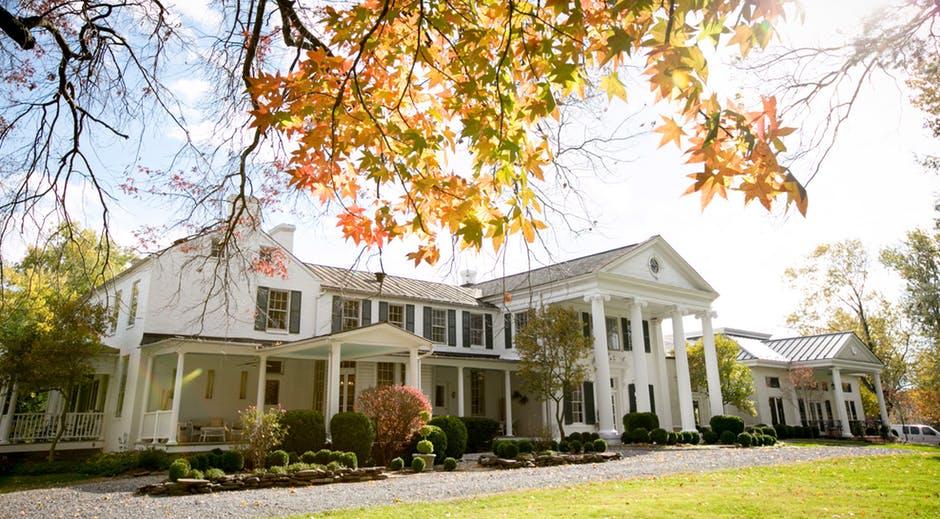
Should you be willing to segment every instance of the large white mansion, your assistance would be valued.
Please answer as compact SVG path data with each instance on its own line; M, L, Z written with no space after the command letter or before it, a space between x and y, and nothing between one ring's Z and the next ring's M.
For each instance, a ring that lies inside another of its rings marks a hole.
M560 303L581 312L585 333L593 337L592 376L565 397L566 431L597 431L607 438L618 438L622 415L631 410L656 412L663 427L690 431L714 414L738 412L722 405L711 306L719 294L661 237L497 279L458 286L303 262L293 254L294 226L280 225L267 232L255 229L239 239L241 248L282 263L275 273L247 267L231 277L224 291L215 264L225 253L210 236L184 242L139 262L99 289L96 297L112 309L115 326L106 340L110 350L96 359L96 375L79 390L68 416L63 448L102 448L108 451L158 445L177 452L224 446L239 441L238 412L250 405L321 410L326 417L353 408L359 392L379 384L407 384L420 388L432 403L435 415L482 416L500 421L506 435L537 436L551 431L554 413L548 404L526 396L518 377L513 335L530 306ZM747 422L835 425L847 436L851 422L865 420L859 395L860 374L873 374L880 398L880 362L851 334L777 341L753 332L725 330L743 345L740 358L754 373L758 414ZM63 400L51 394L45 412L18 412L16 386L4 388L0 434L0 453L40 449L53 436L52 418ZM686 353L686 318L697 320L705 350L708 391L700 394L691 388ZM825 389L800 397L787 389L786 372L795 363L812 368Z

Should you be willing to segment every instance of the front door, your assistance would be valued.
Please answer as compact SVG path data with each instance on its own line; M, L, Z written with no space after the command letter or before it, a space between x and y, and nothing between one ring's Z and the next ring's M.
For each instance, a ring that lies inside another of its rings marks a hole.
M618 413L618 401L619 393L618 388L619 386L617 378L611 378L610 382L611 392L611 401L612 411L614 419L615 424L617 423L619 414Z
M352 361L342 361L340 368L339 401L339 412L349 412L353 411L355 401L356 379L356 363Z

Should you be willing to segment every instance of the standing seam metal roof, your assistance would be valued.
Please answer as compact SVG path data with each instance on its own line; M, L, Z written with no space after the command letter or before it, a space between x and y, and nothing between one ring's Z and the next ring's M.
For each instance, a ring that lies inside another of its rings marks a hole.
M351 291L359 293L396 297L467 306L481 307L486 306L475 298L475 290L458 286L391 275L386 275L381 283L377 282L375 273L371 272L338 267L314 264L307 264L321 281L323 287L341 291Z

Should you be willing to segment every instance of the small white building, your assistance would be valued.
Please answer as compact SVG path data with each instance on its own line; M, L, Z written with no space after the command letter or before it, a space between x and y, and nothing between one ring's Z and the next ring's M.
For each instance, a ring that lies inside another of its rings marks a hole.
M213 235L186 241L138 262L98 290L95 297L111 309L115 324L105 341L110 349L96 360L96 372L73 402L61 448L101 448L110 451L158 445L176 451L226 447L239 440L238 412L250 405L322 410L327 422L334 413L354 409L357 396L367 388L385 384L407 384L420 388L430 399L435 415L480 416L500 421L506 435L537 436L553 428L552 408L525 395L518 377L513 335L529 307L559 303L579 310L594 341L591 379L566 397L565 413L569 431L597 431L607 438L618 438L622 415L631 410L655 411L666 429L694 430L696 399L706 402L699 414L722 408L711 324L717 292L661 237L498 279L460 286L309 263L293 255L294 226L280 225L267 232L248 228L238 238L243 255L275 268L263 268L253 261L230 261L228 270L216 268L226 255ZM0 435L0 452L46 449L59 399L52 397L45 412L16 413L16 386L4 389ZM685 337L682 317L694 314L705 331L709 389L705 395L692 395L683 340L667 357L663 340L664 324L672 336ZM770 392L758 390L762 413ZM765 361L755 356L754 369L763 369Z

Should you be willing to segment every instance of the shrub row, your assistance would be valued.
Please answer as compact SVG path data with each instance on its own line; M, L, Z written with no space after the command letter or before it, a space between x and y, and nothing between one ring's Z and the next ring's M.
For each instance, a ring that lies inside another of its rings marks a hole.
M607 450L607 442L599 437L592 440L589 435L584 442L574 439L567 439L561 442L559 446L560 452L575 454L597 452L603 452Z
M300 461L308 464L327 465L332 462L336 462L343 466L354 469L358 467L358 456L353 452L332 451L327 449L321 449L315 452L311 451L304 452L300 457Z
M50 462L26 462L18 464L10 468L9 472L14 475L22 475L27 476L49 474L76 473L98 476L115 476L132 470L141 469L157 471L167 470L174 458L163 450L153 449L146 450L106 453L98 454L83 460L62 460Z
M466 452L471 453L486 452L491 450L493 439L497 437L501 432L501 426L496 420L480 417L459 417L467 429L467 437Z
M762 446L771 446L777 443L776 437L770 435L758 433L741 432L743 433L738 434L735 441L740 447L749 447L753 446L757 447Z
M653 443L659 445L666 445L685 444L696 445L700 443L701 439L700 434L694 431L672 432L658 427L650 431L643 427L638 427L628 432L624 432L621 438L622 442L626 444L640 444Z

